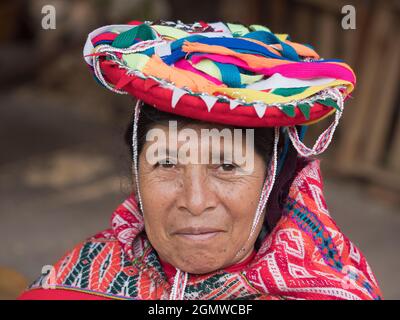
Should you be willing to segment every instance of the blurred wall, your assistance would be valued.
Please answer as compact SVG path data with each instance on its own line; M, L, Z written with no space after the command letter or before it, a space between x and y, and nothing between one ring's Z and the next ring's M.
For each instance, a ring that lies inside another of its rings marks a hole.
M39 274L43 265L53 263L67 250L87 236L107 227L110 213L130 191L130 156L123 142L124 129L132 114L132 98L109 93L95 82L82 59L82 48L88 33L102 25L138 20L227 21L249 24L264 24L277 33L289 33L294 41L312 44L324 58L342 58L353 67L358 77L358 84L353 97L348 103L334 142L323 157L323 171L326 176L328 204L339 223L366 255L381 282L385 297L400 298L399 283L400 258L398 252L400 220L399 209L400 172L399 75L400 50L399 27L400 1L258 0L206 0L193 2L177 0L15 0L0 2L0 118L2 122L0 129L0 298L15 297L22 288ZM48 3L56 8L56 30L41 29L42 7ZM356 7L356 30L343 30L341 9L346 3ZM310 129L306 137L310 143L328 124L329 119Z

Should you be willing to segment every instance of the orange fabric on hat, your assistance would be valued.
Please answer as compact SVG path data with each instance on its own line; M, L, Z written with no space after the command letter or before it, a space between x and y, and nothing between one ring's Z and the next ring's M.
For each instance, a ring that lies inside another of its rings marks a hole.
M311 57L317 59L321 58L320 57L316 51L304 45L298 43L292 42L288 40L285 40L284 42L293 47L298 54L298 55L306 57Z
M194 73L185 70L172 67L165 64L159 56L153 55L148 61L143 68L142 71L144 74L149 75L167 80L167 81L175 83L176 86L181 88L186 87L190 89L195 92L206 92L210 94L215 90L215 84L209 81L203 77Z
M241 39L255 43L264 47L270 51L280 56L281 56L281 53L276 49L270 45L266 44L261 41L255 39L249 38L241 38Z
M317 59L321 58L320 57L314 50L304 45L286 40L284 42L293 47L293 48L299 56L310 57ZM265 44L261 41L255 39L247 38L241 38L241 39L253 42L262 46L274 53L281 56L281 53L275 48L278 48L282 50L282 46L279 44L275 44L274 46Z

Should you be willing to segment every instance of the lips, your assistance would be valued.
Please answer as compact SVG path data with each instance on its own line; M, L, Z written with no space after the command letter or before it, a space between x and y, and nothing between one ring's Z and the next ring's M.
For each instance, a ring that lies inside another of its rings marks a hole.
M195 240L199 241L204 240L208 240L220 234L225 231L220 229L211 227L189 227L181 229L180 229L175 232L176 235L184 238L190 240Z

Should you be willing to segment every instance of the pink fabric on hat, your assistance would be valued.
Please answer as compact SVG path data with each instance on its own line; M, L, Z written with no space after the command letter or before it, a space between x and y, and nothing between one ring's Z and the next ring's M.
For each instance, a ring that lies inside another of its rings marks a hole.
M187 60L183 59L181 59L174 64L174 66L180 69L186 70L200 75L204 77L208 80L216 84L217 85L223 85L223 82L222 82L216 78L209 75L193 67Z
M227 56L216 54L203 54L199 55L193 55L191 59L195 64L204 59L209 59L220 63L233 64L244 69L269 76L278 73L290 78L307 79L322 77L330 77L355 83L355 77L353 73L345 67L335 63L313 62L303 62L293 63L271 67L272 68L251 68L247 63L240 59L235 57Z
M277 66L270 68L255 69L254 71L266 75L270 75L278 73L290 78L307 79L311 79L321 77L328 77L355 83L355 79L354 75L351 71L340 65L335 64L317 63L300 62L295 64Z

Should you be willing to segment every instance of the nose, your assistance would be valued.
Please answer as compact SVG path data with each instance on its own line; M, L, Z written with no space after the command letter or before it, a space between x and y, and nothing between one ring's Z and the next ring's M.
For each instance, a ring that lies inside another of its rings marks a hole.
M213 188L212 183L207 175L207 170L204 165L198 164L191 165L187 165L183 171L182 178L181 176L182 181L181 185L182 187L177 200L178 209L187 211L194 216L198 216L208 211L215 209L217 205L217 199L216 190Z

